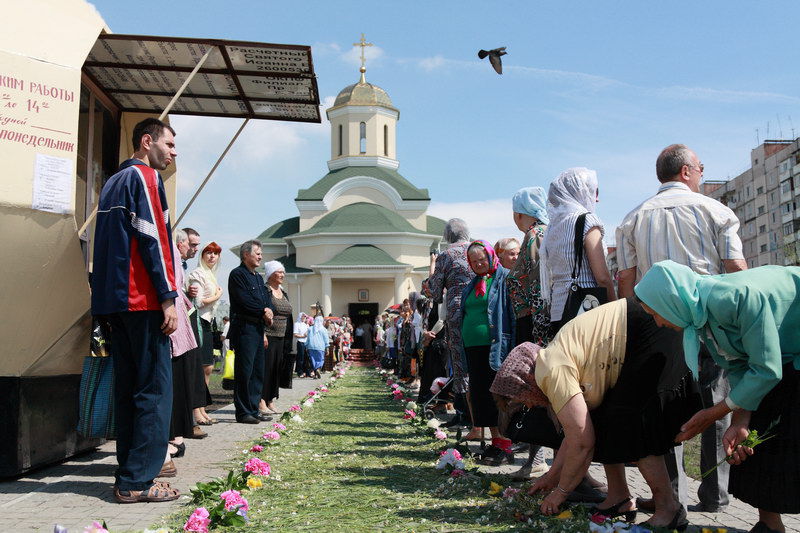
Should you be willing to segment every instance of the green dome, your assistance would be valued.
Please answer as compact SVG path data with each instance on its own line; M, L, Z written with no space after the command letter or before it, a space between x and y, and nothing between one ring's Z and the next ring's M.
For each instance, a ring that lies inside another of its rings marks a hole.
M379 205L363 202L359 202L344 206L324 216L311 228L293 235L291 237L301 236L325 233L408 233L425 234L425 232L417 229L401 216Z

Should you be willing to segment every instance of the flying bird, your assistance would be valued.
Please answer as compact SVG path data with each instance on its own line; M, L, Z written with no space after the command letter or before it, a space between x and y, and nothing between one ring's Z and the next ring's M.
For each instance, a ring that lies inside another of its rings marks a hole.
M487 56L489 56L490 62L495 71L499 74L502 74L502 65L501 56L506 55L506 47L502 47L487 51L482 49L478 53L478 58L483 59Z

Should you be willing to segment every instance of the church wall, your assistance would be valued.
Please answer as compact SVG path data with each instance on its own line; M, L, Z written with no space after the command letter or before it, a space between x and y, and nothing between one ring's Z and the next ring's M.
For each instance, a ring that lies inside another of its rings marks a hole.
M304 210L300 212L299 221L299 231L304 231L311 228L315 224L325 215L329 212L322 208L318 210Z
M336 199L330 209L330 212L348 205L360 202L370 203L379 205L391 211L395 211L395 204L385 194L375 189L367 187L357 187L348 190Z
M394 297L394 281L375 279L353 280L345 280L333 278L332 283L332 295L331 299L332 311L337 317L348 313L348 303L379 303L379 313L393 303ZM369 300L366 302L359 302L358 297L358 291L366 288L369 292Z
M311 315L311 306L318 301L322 302L321 280L321 276L317 275L300 276L300 291L301 295L300 306L295 308ZM295 307L297 299L297 289L295 286L290 294L290 300Z

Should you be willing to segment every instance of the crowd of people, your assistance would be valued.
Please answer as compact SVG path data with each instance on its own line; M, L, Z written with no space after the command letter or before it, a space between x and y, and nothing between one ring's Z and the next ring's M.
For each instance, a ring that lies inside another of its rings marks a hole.
M800 512L800 335L798 331L800 268L768 266L746 271L736 217L729 208L698 192L704 166L694 152L681 144L664 148L656 160L657 193L628 214L616 232L618 275L613 278L607 266L603 223L594 211L600 195L597 174L586 168L569 168L548 186L522 188L512 197L512 218L521 235L492 243L471 237L462 219L448 220L443 235L444 249L431 257L429 276L397 309L356 325L347 317L295 315L283 286L285 267L269 260L261 277L262 244L254 239L240 246L241 264L230 273L227 290L231 313L223 337L235 354L234 404L237 422L251 424L271 420L281 388L290 387L292 378L318 378L326 359L338 362L356 348L372 352L403 381L419 383L421 402L449 391L456 414L449 424L471 426L467 439L482 439L488 427L492 442L478 456L481 463L500 466L525 448L529 458L514 478L535 480L530 491L545 493L540 512L554 515L566 500L594 502L593 512L633 521L639 508L653 513L646 524L683 530L687 525L687 493L681 443L702 433L701 470L711 472L700 482L698 511L716 512L728 505L729 493L758 508L759 520L751 532L784 532L780 514ZM103 187L98 212L92 280L92 313L106 325L114 358L118 464L114 492L119 503L175 500L179 491L157 478L176 475L173 459L185 453L185 439L206 436L200 425L213 424L208 386L213 361L211 321L224 291L216 279L222 249L215 241L200 246L200 235L190 228L176 231L172 242L166 197L159 173L176 158L174 129L156 119L145 119L133 131L134 156ZM652 499L633 498L625 479L625 463L636 463L652 493ZM751 429L775 434L757 448L742 445ZM586 474L591 460L604 464L606 484ZM541 447L555 449L555 461L547 467ZM188 272L186 261L199 253L197 267Z

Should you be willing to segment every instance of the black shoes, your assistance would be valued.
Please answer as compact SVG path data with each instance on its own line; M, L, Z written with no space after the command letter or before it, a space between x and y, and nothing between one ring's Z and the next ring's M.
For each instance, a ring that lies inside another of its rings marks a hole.
M249 415L244 415L244 416L240 418L236 418L238 423L253 424L257 424L260 422L259 418Z
M514 461L514 453L510 451L507 452L493 445L489 445L477 459L478 463L489 466L499 466L505 463L512 464Z
M268 422L273 420L273 417L267 415L262 413L260 413L254 418L256 418L260 421L264 422Z
M634 521L637 514L637 510L634 505L634 509L627 511L620 511L621 507L629 502L634 503L632 498L628 498L608 508L602 509L596 506L591 507L589 510L590 515L594 515L597 514L611 518L624 517L625 521L630 522Z
M760 521L755 524L755 526L748 533L778 533L780 531L769 528L764 522Z
M728 505L711 505L700 502L700 503L688 506L688 510L692 512L718 513L724 510Z
M179 458L185 455L186 446L185 443L176 444L172 443L170 443L174 446L175 446L177 451L174 453L170 453L171 457L174 458Z
M669 524L665 526L651 526L648 521L639 524L644 527L657 527L672 531L672 530L676 530L681 533L686 530L689 524L687 517L686 508L682 505L681 505ZM771 532L772 530L767 529L762 531L765 533Z

